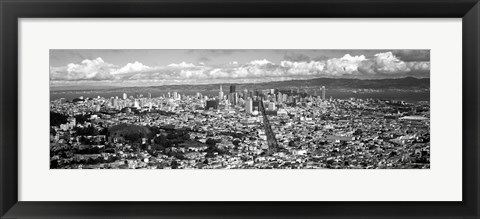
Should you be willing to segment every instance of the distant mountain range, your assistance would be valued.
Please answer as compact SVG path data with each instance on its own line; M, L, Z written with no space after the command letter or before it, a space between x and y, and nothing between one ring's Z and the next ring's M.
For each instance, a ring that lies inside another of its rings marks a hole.
M430 78L424 78L404 77L406 78L388 79L357 79L335 78L318 78L303 80L277 81L260 83L225 84L211 84L187 85L166 85L142 87L128 87L114 88L110 87L101 89L110 92L122 92L131 93L136 92L140 93L144 92L167 91L193 91L197 92L218 90L221 85L222 85L225 93L229 93L229 85L236 85L236 90L239 91L246 89L250 90L273 89L278 89L282 90L299 88L304 89L324 86L328 89L378 89L382 90L391 89L400 89L423 90L430 88ZM63 91L70 90L85 90L83 91L93 90L98 91L98 88L86 88L84 89L63 89Z

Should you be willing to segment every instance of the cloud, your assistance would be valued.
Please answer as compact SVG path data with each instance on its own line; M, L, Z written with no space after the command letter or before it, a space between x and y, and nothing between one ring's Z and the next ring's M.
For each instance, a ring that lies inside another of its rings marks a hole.
M346 53L343 57L339 58L334 58L326 60L326 63L325 72L327 75L336 76L342 76L347 75L358 74L358 67L360 63L368 59L363 55L357 56L352 56Z
M371 75L377 74L386 75L403 75L408 74L411 72L425 72L430 70L430 62L405 62L401 60L397 57L391 52L387 52L385 53L379 53L375 55L373 59L366 60L359 64L359 71L364 74Z
M265 59L261 60L254 60L248 63L249 64L255 66L265 66L271 64L269 65L273 65L273 63Z
M111 73L112 69L116 69L118 67L112 64L106 63L100 57L92 60L87 59L83 60L80 64L71 63L66 66L62 67L56 67L50 68L50 74L51 80L101 80L114 79Z
M135 63L129 63L123 67L116 71L112 72L112 74L120 74L134 72L147 71L151 69L151 67L144 65L141 63L137 61L133 62Z
M178 64L174 63L167 65L167 67L182 68L189 68L194 67L196 66L192 63L190 63L182 62Z
M321 60L316 60L300 56L275 63L266 59L254 60L244 63L233 61L220 65L212 66L204 63L196 64L184 62L170 64L163 66L148 66L138 61L121 66L117 66L106 62L100 57L92 60L86 59L79 63L71 63L65 66L55 67L50 67L50 75L51 81L110 81L120 83L141 83L145 82L169 84L180 83L209 83L221 81L264 81L296 79L304 79L316 77L344 77L367 78L380 78L412 76L428 77L430 73L430 61L405 61L396 56L393 52L380 52L372 56L354 55L346 54L339 58L333 58Z
M286 69L286 72L290 75L300 75L321 74L325 67L325 63L324 62L312 61L285 61L285 60L280 63L280 67L281 66Z

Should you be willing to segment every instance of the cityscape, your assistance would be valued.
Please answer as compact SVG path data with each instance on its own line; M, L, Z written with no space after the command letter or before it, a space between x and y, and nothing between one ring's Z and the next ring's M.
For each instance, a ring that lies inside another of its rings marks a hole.
M81 60L80 64L68 63L63 73L60 67L50 67L51 82L50 101L50 169L430 169L430 108L429 99L430 87L428 50L398 51L347 51L351 53L364 53L368 55L342 54L346 51L299 51L174 51L182 54L183 59L197 59L198 65L182 62L176 66L156 67L129 63L124 66L106 63L102 60L98 69L90 59ZM273 59L279 55L282 64L267 60L257 61L256 67L250 63L230 66L214 63L216 58L223 62L226 57L237 59L256 55ZM51 60L61 60L55 55L97 53L128 57L141 52L77 51L51 50ZM173 81L165 79L161 82L143 75L169 74ZM188 83L178 82L176 73L183 75ZM249 68L245 77L238 77L237 72ZM174 52L161 50L158 57ZM330 71L344 72L332 78ZM321 59L308 58L313 55L323 54ZM303 72L294 74L303 63ZM272 71L276 72L285 76L273 77ZM337 68L328 65L339 60ZM213 75L220 68L225 74ZM138 76L142 75L142 80L129 81ZM287 67L286 62L291 62L293 67ZM207 53L209 59L200 59ZM61 74L68 75L68 79L60 77ZM147 56L155 55L149 50ZM187 76L202 73L197 77ZM387 74L388 69L394 72ZM368 64L371 69L365 69Z

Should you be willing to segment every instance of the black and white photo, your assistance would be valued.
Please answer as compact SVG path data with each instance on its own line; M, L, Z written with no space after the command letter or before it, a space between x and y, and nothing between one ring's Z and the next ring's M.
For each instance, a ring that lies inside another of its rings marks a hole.
M225 50L109 49L51 49L50 57L50 169L430 169L430 50L381 49L377 50L265 50L249 49Z

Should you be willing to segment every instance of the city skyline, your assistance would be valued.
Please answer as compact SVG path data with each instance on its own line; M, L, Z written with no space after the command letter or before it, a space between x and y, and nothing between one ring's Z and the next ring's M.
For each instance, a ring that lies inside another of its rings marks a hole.
M106 98L102 96L91 98L78 97L70 101L62 98L51 101L50 124L51 168L80 169L276 169L367 169L378 168L399 169L430 168L430 148L429 137L430 112L428 100L409 103L397 100L361 99L354 98L344 99L326 98L327 89L323 86L317 86L312 94L303 89L262 89L258 90L238 89L235 84L224 88L220 85L216 94L205 95L200 92L189 96L173 90L154 98L151 93L130 95L125 92L119 97Z
M369 79L411 77L424 78L430 78L430 50L424 50L50 50L50 87L87 86L145 86L185 84L226 83L256 83L276 81L297 80L326 77L331 78L346 78Z

